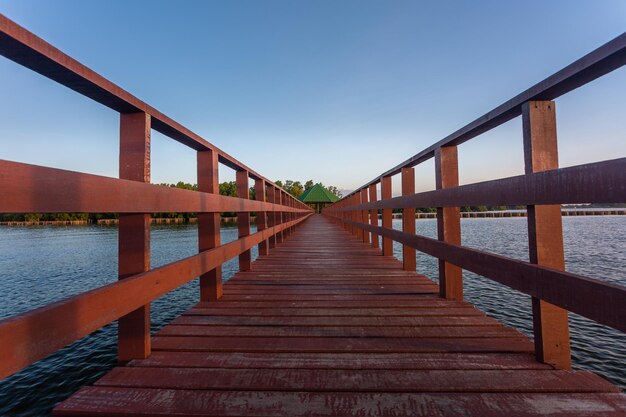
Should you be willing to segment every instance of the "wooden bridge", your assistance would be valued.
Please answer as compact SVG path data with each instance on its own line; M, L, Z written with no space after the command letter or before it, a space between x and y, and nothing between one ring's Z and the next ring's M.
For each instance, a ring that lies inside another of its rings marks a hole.
M0 160L0 213L65 212L119 213L119 281L0 322L0 378L8 376L115 320L119 322L118 351L120 366L59 404L53 413L71 416L391 416L412 415L445 416L626 416L626 397L614 386L590 372L570 370L568 310L626 332L626 288L564 271L560 203L626 203L626 158L558 169L554 99L626 64L626 33L610 42L370 182L317 215L280 188L234 158L0 14L0 54L120 113L120 178L110 178ZM523 117L526 175L467 185L458 185L457 146L517 116ZM530 263L461 246L460 205L528 205ZM533 299L534 340L503 325L463 300L462 269L472 271L529 295ZM199 254L156 268L150 268L150 212L198 212ZM150 185L150 136L151 128L196 150L199 192ZM200 302L152 337L150 333L150 302L200 276ZM415 207L437 207L438 240L415 235ZM414 166L435 157L437 189L415 194ZM415 249L439 258L439 285L416 272ZM219 232L219 212L237 212L239 240L221 245ZM219 163L236 170L238 197L224 197L217 192ZM222 286L221 264L238 256L240 272ZM403 231L392 230L392 208L404 210ZM391 177L402 174L402 196L392 198ZM403 263L392 257L393 240L403 245ZM250 232L250 215L256 213L257 233ZM257 245L260 257L252 264L250 249ZM249 180L254 182L256 200L249 200Z

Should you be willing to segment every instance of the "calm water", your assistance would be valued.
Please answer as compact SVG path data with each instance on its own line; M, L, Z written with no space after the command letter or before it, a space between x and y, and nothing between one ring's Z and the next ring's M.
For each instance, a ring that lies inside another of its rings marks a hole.
M117 227L76 226L72 227L0 227L0 281L0 319L116 281ZM116 364L116 324L111 324L17 374L0 382L0 416L47 416L52 407L83 385L92 384ZM626 261L624 242L626 235L626 217L622 216L564 217L567 270L626 285L626 277L623 272ZM574 365L581 369L590 369L626 389L626 335L572 314L570 319ZM530 298L474 274L465 272L466 298L484 311L532 336ZM490 218L486 219L462 219L463 244L527 261L526 218ZM152 228L152 266L159 266L194 254L197 249L196 225L166 225ZM152 303L152 332L156 331L198 301L198 283L193 281ZM437 275L436 259L417 253L418 270L435 280ZM436 220L416 220L417 233L431 237L436 237ZM222 228L222 242L229 242L236 238L237 228ZM237 259L224 264L224 278L232 277L237 268ZM401 257L401 246L396 244L395 255ZM393 227L399 228L402 221L396 220Z

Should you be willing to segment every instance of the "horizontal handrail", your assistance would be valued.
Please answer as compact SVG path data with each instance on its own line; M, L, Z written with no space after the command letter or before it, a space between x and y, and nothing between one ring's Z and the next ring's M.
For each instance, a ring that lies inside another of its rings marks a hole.
M0 54L120 113L120 179L10 161L0 160L0 213L54 213L58 212L119 213L118 282L0 321L0 380L115 320L119 320L118 357L121 362L148 356L150 352L150 302L200 276L200 298L204 301L216 301L222 296L222 278L220 265L238 255L240 271L251 268L251 247L258 245L260 255L265 255L293 231L295 226L308 218L313 210L283 189L196 134L7 18L0 14ZM150 269L150 214L160 212L198 212L198 254L155 269ZM153 129L197 151L197 170L198 192L150 184L150 133ZM237 212L239 240L222 245L220 241L220 212ZM236 171L236 197L219 195L219 162ZM257 233L250 234L250 212L256 212ZM249 199L249 178L254 180L255 200Z
M494 205L568 204L593 203L622 203L626 198L626 158L612 160L511 177L424 192L361 204L342 207L334 210L342 212L358 210L443 207Z
M626 33L624 33L526 90L458 130L385 172L358 189L363 189L372 184L379 184L381 177L397 175L404 168L413 167L434 157L435 151L443 146L453 146L461 144L511 120L521 115L523 104L530 101L539 100L553 100L621 67L626 65ZM354 195L358 190L343 197Z
M153 129L197 151L211 150L217 153L219 157L219 162L235 170L246 170L252 179L263 179L270 185L283 189L192 131L136 97L47 42L9 19L0 13L0 54L91 99L121 113L144 112L151 116Z
M398 165L324 209L323 214L329 216L359 238L377 248L379 236L383 238L382 255L393 256L393 240L402 243L403 268L410 271L416 268L415 249L438 258L440 296L448 299L463 300L463 269L469 270L532 296L534 341L537 359L565 369L571 366L570 343L567 311L572 311L603 324L626 332L626 287L564 272L565 262L560 204L593 203L626 203L626 158L616 159L559 169L556 127L556 105L552 100L626 64L626 32L616 38ZM525 175L510 177L459 186L458 145L476 137L518 116L522 116ZM527 205L529 263L461 246L460 207L481 205L512 206ZM437 240L415 235L415 208L437 208ZM415 166L434 157L436 190L415 193ZM392 209L403 209L402 232L392 230ZM392 176L402 173L402 196L392 198ZM378 210L382 210L382 228L378 222ZM380 199L376 188L380 182Z
M116 282L0 321L0 350L2 357L0 364L0 379L4 378L133 311L143 305L147 304L242 253L279 232L302 222L306 218L302 218L271 227L218 247Z
M626 287L608 282L550 268L476 249L445 242L419 235L404 233L397 230L346 220L342 221L358 228L393 240L473 272L526 294L539 298L600 323L621 331L626 332ZM337 216L329 216L338 219Z
M171 187L76 172L9 161L0 160L0 187L3 197L0 203L0 213L46 213L69 212L104 213L210 212L275 212L308 213L311 209L298 208L286 205L175 188Z

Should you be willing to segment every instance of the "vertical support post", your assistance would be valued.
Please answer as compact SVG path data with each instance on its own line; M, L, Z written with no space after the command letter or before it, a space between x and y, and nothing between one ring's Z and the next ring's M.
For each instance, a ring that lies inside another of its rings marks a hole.
M354 212L354 220L357 224L362 222L362 210L355 208ZM357 190L353 197L355 206L358 206L362 204L361 197L361 192ZM357 226L355 226L355 232L356 236L359 240L363 241L364 237L364 230Z
M439 148L435 152L436 184L436 189L441 189L458 186L459 182L458 169L458 155L456 146L448 146ZM440 296L445 299L463 301L463 293L462 270L457 266L439 259L439 276ZM445 242L461 245L460 212L460 207L437 207L437 219L438 239Z
M283 191L277 187L276 192L276 204L281 205L283 204ZM283 223L283 213L283 211L276 212L276 225L279 225ZM283 243L283 232L281 231L276 234L276 240L277 244Z
M377 195L376 184L371 184L369 187L369 199L371 203L377 201ZM370 210L370 225L374 226L378 226L378 209ZM379 240L377 234L371 233L371 245L375 248L379 249Z
M268 185L267 189L268 197L268 201L273 204L276 204L276 190L274 186ZM276 211L268 213L268 228L273 228L276 224ZM277 240L276 235L272 235L269 239L269 248L273 250L276 246Z
M256 179L255 182L255 197L257 201L266 202L266 182L262 179ZM256 218L257 232L267 229L267 219L265 211L258 211L256 214ZM264 240L258 244L258 250L259 256L264 256L269 254L269 245L268 240Z
M291 197L289 193L285 193L286 200L285 201L286 206L289 207L291 206ZM289 222L291 219L291 212L286 212L285 217L285 222ZM285 238L289 237L290 233L291 235L291 230L292 229L289 228L285 229Z
M414 168L402 168L401 174L402 178L402 195L406 196L415 194L415 172ZM402 218L402 229L404 233L415 234L416 230L415 223L415 208L404 208ZM407 271L416 271L416 250L409 246L403 244L403 269Z
M344 219L347 221L351 220L350 219L350 213L347 209L347 206L351 205L350 204L350 197L346 197L346 198L343 203L343 207L345 211L343 213ZM352 230L351 226L346 223L343 224L344 228L347 232L351 233L353 231Z
M208 193L219 194L218 153L212 150L206 150L197 152L197 171L198 191ZM198 213L198 234L199 252L205 251L220 246L220 213ZM200 301L218 301L222 296L222 273L221 266L220 266L200 276Z
M150 183L150 147L151 117L144 112L120 114L120 143L119 178L124 179ZM150 214L120 214L119 219L118 246L118 279L121 280L150 269ZM150 327L150 304L147 304L118 319L118 362L122 364L134 359L142 359L148 357L151 352Z
M555 103L551 101L532 101L525 103L522 107L523 135L526 174L530 174L558 168L558 157ZM535 351L538 360L552 365L560 369L571 369L570 341L567 310L533 297L532 301ZM565 270L563 243L561 207L557 205L529 205L528 209L529 253L530 262L555 269Z
M363 209L361 213L361 220L362 224L367 225L369 222L369 217L368 219L369 214L368 210ZM361 190L361 203L364 204L368 203L368 190L369 189L365 188ZM369 244L370 242L370 233L364 230L363 233L363 242Z
M247 170L240 170L236 172L236 180L237 194L238 198L249 199L249 175ZM237 212L238 236L240 238L250 235L250 212ZM247 271L251 269L251 251L247 250L239 255L239 271Z
M351 208L348 212L350 221L353 222L355 221L354 209ZM348 202L347 201L348 206L352 206L356 203L354 201L354 197L353 195L349 197ZM355 229L356 229L352 223L350 226L350 233L355 236L356 232Z
M392 176L384 176L381 180L381 200L384 200L392 198ZM390 229L392 228L392 209L382 209L382 227ZM392 239L383 236L383 256L393 256L393 243Z

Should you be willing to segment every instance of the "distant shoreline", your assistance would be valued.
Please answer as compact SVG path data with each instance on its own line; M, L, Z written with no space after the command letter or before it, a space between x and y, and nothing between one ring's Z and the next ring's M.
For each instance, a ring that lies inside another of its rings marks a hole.
M527 217L527 212L524 210L509 210L505 211L495 211L473 212L461 212L461 218L496 218L519 217ZM574 216L592 216L615 215L626 215L626 209L586 209L582 210L578 209L563 209L561 212L563 216L567 217ZM418 212L416 214L416 219L432 219L436 218L436 213L432 212L428 213ZM395 213L391 216L395 219L402 219L402 213Z
M0 226L37 226L54 225L58 226L79 225L89 225L93 224L102 225L118 225L118 219L101 219L96 222L89 220L48 221L35 221L31 222L23 221L16 221L0 222ZM521 217L527 217L527 212L524 210L510 210L508 211L463 212L461 212L461 218L498 218ZM616 215L626 215L626 209L562 209L562 216L568 217L575 216L593 216ZM193 224L197 223L197 218L151 218L151 224ZM416 212L415 219L436 219L436 213L430 213ZM236 217L221 217L221 224L236 224ZM402 213L393 213L393 219L402 219ZM255 219L254 215L251 220Z
M56 225L60 226L65 225L116 225L119 223L118 219L100 219L95 222L90 220L78 220L56 221L12 221L0 222L0 226L33 226ZM197 218L151 218L151 224L193 224L197 223ZM236 224L236 217L221 217L221 224ZM251 220L256 219L252 215Z

